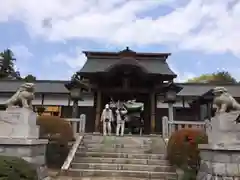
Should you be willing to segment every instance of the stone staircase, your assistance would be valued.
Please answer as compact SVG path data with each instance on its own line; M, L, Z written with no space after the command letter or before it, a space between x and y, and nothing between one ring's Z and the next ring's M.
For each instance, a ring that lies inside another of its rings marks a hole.
M122 137L108 136L104 137L100 135L85 135L82 142L77 151L69 169L66 175L73 177L113 177L132 178L147 179L170 180L177 180L176 170L167 164L169 163L165 160L165 146L163 140L158 136L138 137L140 136L128 136Z

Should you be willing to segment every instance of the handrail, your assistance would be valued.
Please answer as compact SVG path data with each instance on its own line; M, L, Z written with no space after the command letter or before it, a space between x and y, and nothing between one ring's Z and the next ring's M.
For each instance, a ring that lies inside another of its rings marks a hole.
M61 171L65 171L68 170L73 159L80 144L83 138L84 137L79 135L76 139L76 140L71 149L68 155L68 156L65 161L62 167L61 166Z

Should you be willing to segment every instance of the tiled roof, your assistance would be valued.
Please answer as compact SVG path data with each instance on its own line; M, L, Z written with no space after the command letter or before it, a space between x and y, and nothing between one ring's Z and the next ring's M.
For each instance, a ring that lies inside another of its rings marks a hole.
M65 88L64 84L69 81L37 81L35 82L36 88L36 92L39 93L68 93L69 91ZM23 81L15 80L1 80L0 83L0 92L14 92L18 89L20 85L24 83Z
M180 96L200 96L204 94L211 89L217 86L223 86L228 89L229 93L233 95L235 97L240 97L240 84L234 84L236 85L230 84L220 84L216 85L212 84L208 84L204 83L205 84L197 83L175 83L178 85L183 87L183 89L177 94ZM69 93L69 91L65 88L64 84L70 81L59 81L43 80L39 80L35 82L36 86L36 92L39 93ZM23 81L15 80L0 80L0 93L7 92L15 92L22 83L24 83Z
M180 96L201 96L210 90L217 86L221 86L225 87L232 96L236 97L240 97L240 84L218 84L196 83L176 83L179 85L183 87L183 89L177 94Z
M94 58L89 58L86 62L83 67L79 72L82 73L89 73L102 72L106 71L109 67L114 66L114 65L119 63L119 58L108 58L104 59ZM138 61L140 65L146 69L148 73L153 74L171 75L175 75L175 74L169 67L165 60L157 59L142 59Z

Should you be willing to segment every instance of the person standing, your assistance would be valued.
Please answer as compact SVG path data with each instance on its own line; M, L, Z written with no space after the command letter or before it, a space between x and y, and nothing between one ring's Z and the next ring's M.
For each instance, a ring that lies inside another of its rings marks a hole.
M101 122L103 122L103 134L104 136L109 135L111 135L111 123L113 120L113 115L112 111L109 107L109 104L106 104L101 116Z
M125 122L127 111L125 108L119 108L121 109L117 109L116 112L117 125L116 128L116 136L120 136L119 135L121 129L121 136L125 135L124 134L125 126Z

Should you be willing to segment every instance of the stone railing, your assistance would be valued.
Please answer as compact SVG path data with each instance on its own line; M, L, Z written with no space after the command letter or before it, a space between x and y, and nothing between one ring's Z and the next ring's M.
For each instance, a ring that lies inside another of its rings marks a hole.
M181 129L187 128L191 128L204 129L205 131L205 122L201 121L169 121L168 116L167 118L166 116L162 118L162 125L163 123L162 128L163 128L162 131L163 137L164 139L168 139L171 135L174 132Z
M69 152L68 156L65 161L62 167L61 166L61 171L64 172L66 172L69 168L74 157L76 153L79 146L80 145L83 138L83 136L79 135L76 137L76 140L73 145L70 151Z
M85 127L86 121L85 119L77 118L69 118L65 120L69 121L72 127L74 137L76 137L80 134L84 134L85 132Z

